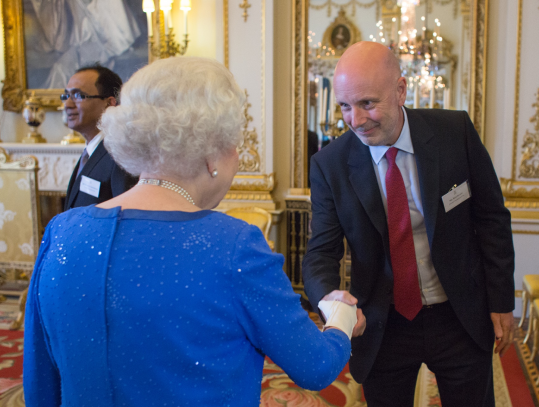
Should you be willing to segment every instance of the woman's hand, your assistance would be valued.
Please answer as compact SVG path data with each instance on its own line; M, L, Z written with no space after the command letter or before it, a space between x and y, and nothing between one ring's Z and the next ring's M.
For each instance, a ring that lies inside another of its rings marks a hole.
M356 305L358 301L355 297L351 295L348 291L342 290L335 290L322 298L323 301L340 301L346 304L351 305ZM366 328L366 319L361 309L358 308L356 312L357 316L357 322L353 329L352 336L353 337L361 336L364 332ZM323 312L320 311L325 321L327 319Z

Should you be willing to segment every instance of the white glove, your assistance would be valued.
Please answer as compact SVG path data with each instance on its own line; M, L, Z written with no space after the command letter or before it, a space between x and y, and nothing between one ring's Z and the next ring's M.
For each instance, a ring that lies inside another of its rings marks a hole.
M351 306L339 301L325 301L321 300L318 304L319 309L322 311L326 318L326 322L324 329L331 327L337 328L343 331L351 340L353 329L357 322L357 309L356 305Z

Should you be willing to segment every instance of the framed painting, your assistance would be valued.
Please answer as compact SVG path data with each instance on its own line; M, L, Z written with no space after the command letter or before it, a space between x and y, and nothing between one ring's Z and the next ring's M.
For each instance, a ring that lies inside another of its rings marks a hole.
M2 92L4 110L18 112L22 110L24 101L32 91L40 98L44 107L54 109L62 104L59 97L67 82L77 69L84 66L98 63L115 71L125 81L138 69L148 63L147 24L146 16L142 10L142 0L2 0L3 13L6 75Z
M361 33L354 23L347 18L345 11L342 8L335 19L326 29L323 35L322 44L327 49L332 50L331 55L328 56L329 58L340 57L350 45L362 40Z

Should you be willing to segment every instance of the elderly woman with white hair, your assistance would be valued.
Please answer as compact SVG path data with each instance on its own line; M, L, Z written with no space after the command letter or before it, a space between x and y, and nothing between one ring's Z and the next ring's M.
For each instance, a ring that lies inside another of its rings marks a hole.
M310 320L282 270L283 256L270 251L261 232L255 227L210 209L217 206L228 190L239 165L236 147L240 141L244 95L228 70L214 60L182 57L157 61L135 73L122 89L120 106L107 109L100 125L105 137L105 145L117 163L140 180L136 187L111 200L96 206L73 209L54 218L47 227L36 264L28 297L25 331L24 384L26 406L259 406L264 355L268 355L300 386L311 389L323 389L337 377L350 356L350 336L362 334L366 320L347 298L319 304L328 319L324 333Z

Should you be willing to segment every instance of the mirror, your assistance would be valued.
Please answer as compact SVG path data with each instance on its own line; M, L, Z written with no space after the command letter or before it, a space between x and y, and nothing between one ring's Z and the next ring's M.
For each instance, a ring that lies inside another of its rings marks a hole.
M340 56L353 43L363 40L376 41L388 46L400 60L402 72L408 83L406 106L410 108L448 108L468 111L480 135L484 124L484 87L486 52L485 44L487 0L376 0L367 3L358 1L340 2L321 0L295 0L295 87L295 115L294 188L307 188L308 162L312 154L322 148L347 130L338 106L334 105L334 96L332 88L333 72Z

